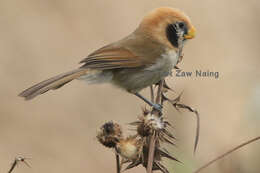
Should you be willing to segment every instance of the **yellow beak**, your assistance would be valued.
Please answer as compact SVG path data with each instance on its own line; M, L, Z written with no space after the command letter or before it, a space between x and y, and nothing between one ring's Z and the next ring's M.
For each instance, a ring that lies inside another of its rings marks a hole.
M192 26L191 28L185 36L184 34L184 38L187 39L191 39L195 37L196 29Z

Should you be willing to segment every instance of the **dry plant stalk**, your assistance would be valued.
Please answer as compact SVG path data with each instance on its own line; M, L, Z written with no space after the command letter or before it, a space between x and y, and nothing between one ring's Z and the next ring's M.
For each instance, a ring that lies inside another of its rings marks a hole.
M12 173L12 171L13 171L16 166L17 168L17 165L21 162L25 164L26 166L31 167L26 161L27 159L31 159L30 158L26 158L21 156L17 156L19 157L16 157L11 165L11 167L8 172L8 173Z
M147 169L147 173L152 173L152 170L154 159L155 144L157 139L156 135L157 137L156 131L153 131L152 134L153 135L148 138L150 138L149 140L150 142L149 147L148 160ZM163 79L162 81L159 82L158 88L157 92L156 101L155 103L157 104L161 104L162 91L164 83ZM157 111L158 110L153 109L152 114L153 114L157 116L161 116L162 115L161 112ZM152 93L151 91L151 95L153 95Z
M260 136L256 137L239 145L238 146L233 148L229 150L223 154L210 161L199 168L192 173L198 173L200 172L214 163L219 160L220 160L230 154L244 147L245 146L250 144L258 140L260 140Z
M116 160L116 165L117 173L120 173L120 159L118 154L116 153L115 152Z
M162 97L163 101L167 101L171 103L172 105L173 106L174 106L176 110L180 112L180 109L185 109L195 114L196 116L196 132L194 145L194 149L193 151L195 155L195 151L196 152L199 140L200 132L200 118L199 114L197 110L185 104L181 103L180 102L182 94L182 92L177 98L173 99L174 100L167 98L163 93Z

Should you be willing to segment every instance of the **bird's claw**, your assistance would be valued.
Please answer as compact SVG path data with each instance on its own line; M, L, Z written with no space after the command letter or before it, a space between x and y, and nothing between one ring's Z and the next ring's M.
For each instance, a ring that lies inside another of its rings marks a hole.
M154 109L160 112L162 112L162 110L163 106L159 104L153 104L152 108L153 106L153 110Z

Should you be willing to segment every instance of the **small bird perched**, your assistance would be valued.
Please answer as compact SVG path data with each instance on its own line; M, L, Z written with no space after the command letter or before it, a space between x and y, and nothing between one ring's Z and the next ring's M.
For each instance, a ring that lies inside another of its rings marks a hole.
M138 93L140 90L157 83L170 74L172 70L178 62L178 57L179 37L182 36L185 41L194 37L195 35L195 29L190 20L184 13L176 9L166 7L162 7L154 10L144 17L137 29L132 33L126 37L118 41L103 47L93 52L80 62L83 65L77 69L58 75L37 84L27 89L18 95L28 100L31 99L50 90L57 89L61 87L75 79L86 80L89 84L98 83L111 83L125 90L130 93L134 94L159 111L161 106L150 102ZM177 27L181 30L183 35L178 34Z

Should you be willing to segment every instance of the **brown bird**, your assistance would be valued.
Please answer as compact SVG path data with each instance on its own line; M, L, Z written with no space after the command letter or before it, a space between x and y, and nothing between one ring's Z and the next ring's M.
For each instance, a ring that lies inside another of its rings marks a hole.
M109 82L125 90L130 93L134 94L156 109L161 110L161 106L150 102L138 93L140 90L157 83L170 74L173 67L177 64L179 56L178 57L179 37L182 36L185 42L195 36L195 29L190 20L184 13L179 10L167 7L162 7L154 10L144 17L140 24L135 31L126 37L118 41L103 47L93 52L80 62L83 65L77 69L58 75L37 84L27 89L18 95L28 100L31 99L50 90L57 89L61 87L75 79L86 80L89 84L98 83L105 83ZM178 34L177 27L181 30L182 35Z

